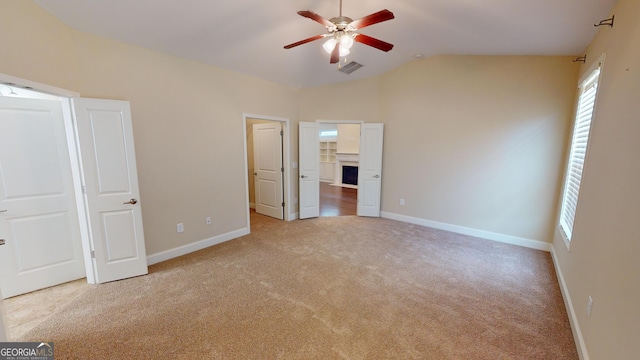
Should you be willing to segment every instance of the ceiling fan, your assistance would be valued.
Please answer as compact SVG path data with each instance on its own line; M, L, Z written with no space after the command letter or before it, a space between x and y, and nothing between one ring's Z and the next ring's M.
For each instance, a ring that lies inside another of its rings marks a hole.
M394 14L390 11L385 9L356 20L355 21L348 17L342 15L342 0L340 0L340 11L339 16L328 20L321 16L311 11L298 11L298 14L315 21L325 26L329 33L314 36L285 46L283 48L288 49L326 37L331 37L323 46L326 51L331 54L330 61L331 64L338 63L340 57L348 55L354 42L359 42L387 52L393 48L393 44L362 34L355 32L365 27L389 20L394 19Z

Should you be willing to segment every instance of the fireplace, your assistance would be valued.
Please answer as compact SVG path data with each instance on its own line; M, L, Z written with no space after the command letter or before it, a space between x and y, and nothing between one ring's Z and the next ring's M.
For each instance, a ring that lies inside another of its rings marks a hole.
M336 153L335 174L335 180L332 185L336 186L340 186L344 187L358 189L357 183L359 160L359 154L354 154ZM351 175L347 175L346 182L343 173L346 169L347 173L351 172ZM353 174L355 170L355 175Z
M346 165L342 167L342 183L345 184L354 185L358 185L358 167L356 166L350 166Z

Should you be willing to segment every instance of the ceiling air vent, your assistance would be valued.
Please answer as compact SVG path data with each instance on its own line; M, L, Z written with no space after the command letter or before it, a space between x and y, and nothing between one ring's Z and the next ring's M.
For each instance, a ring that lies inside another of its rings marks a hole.
M362 67L363 65L358 63L354 61L352 61L347 64L340 67L339 70L339 71L344 73L346 74L350 74L355 71Z

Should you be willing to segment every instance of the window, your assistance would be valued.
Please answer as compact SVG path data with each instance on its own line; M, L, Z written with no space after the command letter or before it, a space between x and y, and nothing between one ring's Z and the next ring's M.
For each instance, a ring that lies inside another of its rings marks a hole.
M321 138L332 137L336 137L337 135L337 130L321 130L320 132L320 136Z
M588 73L587 78L580 84L580 94L577 108L565 181L565 185L562 197L562 203L559 224L567 244L571 241L575 216L581 183L582 176L592 120L596 99L601 63L600 61L596 69Z

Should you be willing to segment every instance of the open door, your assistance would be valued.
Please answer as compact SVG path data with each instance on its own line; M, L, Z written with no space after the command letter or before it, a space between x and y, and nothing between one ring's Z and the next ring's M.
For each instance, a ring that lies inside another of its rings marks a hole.
M358 216L380 217L380 201L382 166L383 132L384 124L379 123L361 124L360 155L358 174L358 199L357 212Z
M283 219L284 213L283 190L283 176L284 170L282 162L282 127L280 122L272 122L271 123L257 124L253 124L253 138L255 190L255 200L256 212L279 219Z
M319 169L320 165L319 144L319 127L317 123L301 122L299 124L299 219L319 217Z
M71 121L65 122L60 101L18 98L3 96L0 100L0 282L3 296L10 297L85 277L85 268L68 144L67 127L71 129Z
M145 248L132 125L129 102L123 101L95 99L73 98L72 103L81 157L81 165L84 176L83 183L95 280L100 283L141 275L148 273Z

